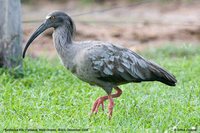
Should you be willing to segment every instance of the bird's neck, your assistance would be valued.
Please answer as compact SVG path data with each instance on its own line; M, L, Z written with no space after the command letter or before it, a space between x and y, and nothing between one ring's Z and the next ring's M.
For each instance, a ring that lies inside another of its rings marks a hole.
M65 48L72 44L73 38L73 37L68 29L69 28L65 25L58 27L54 30L53 37L54 43L56 46L57 47Z
M71 34L67 29L67 27L63 26L65 27L59 27L54 30L53 37L54 44L58 54L64 65L69 69L71 69L73 64L71 62L71 58L74 57L70 54L74 52L71 52L73 44L73 42Z
M53 35L54 44L59 56L63 63L65 67L66 67L70 70L72 70L74 66L73 61L72 63L72 59L74 56L74 52L72 52L73 50L73 42L71 33L68 31L67 27L59 27L55 29Z

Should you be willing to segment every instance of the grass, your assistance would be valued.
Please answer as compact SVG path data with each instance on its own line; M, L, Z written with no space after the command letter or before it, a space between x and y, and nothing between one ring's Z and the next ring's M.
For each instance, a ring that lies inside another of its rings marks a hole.
M98 114L91 117L89 115L92 104L97 97L105 95L105 92L101 89L97 87L93 87L79 80L64 68L57 60L47 61L44 59L36 59L26 58L24 62L24 78L14 79L5 69L0 69L1 78L0 79L0 129L6 129L69 129L88 128L90 132L96 131L97 132L140 132L149 131L154 132L157 130L160 132L171 131L174 126L180 129L190 129L195 126L200 126L200 84L199 80L200 64L200 47L187 45L179 47L168 45L158 49L150 49L147 51L140 54L154 61L172 72L177 77L178 83L176 87L169 87L158 82L134 84L128 84L121 86L123 93L121 97L114 100L115 104L113 118L109 122L107 115L107 109L103 112L101 109Z

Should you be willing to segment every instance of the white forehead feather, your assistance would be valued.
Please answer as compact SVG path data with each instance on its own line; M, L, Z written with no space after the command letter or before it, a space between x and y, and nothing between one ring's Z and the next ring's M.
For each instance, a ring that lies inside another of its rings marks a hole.
M46 19L48 19L52 16L48 15L47 14Z

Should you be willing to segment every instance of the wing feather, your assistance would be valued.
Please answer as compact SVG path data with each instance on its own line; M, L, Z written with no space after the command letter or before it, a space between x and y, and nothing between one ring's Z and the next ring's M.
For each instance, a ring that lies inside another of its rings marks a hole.
M100 55L94 53L91 59L92 65L95 70L96 71L98 76L97 78L101 80L117 83L118 84L130 82L139 82L145 79L143 71L144 70L146 69L147 65L140 56L135 56L135 54L133 54L133 52L127 49L117 47L113 45L110 45L106 47L105 46L99 47L98 45L99 50L101 53Z
M157 80L169 85L172 84L172 85L176 83L175 77L157 65L149 61L145 60L145 59L134 52L125 48L117 47L113 45L103 45L96 48L94 53L93 51L90 59L91 59L92 66L94 69L96 73L98 79L101 80L108 82L111 82L116 84L120 84L132 82L151 81Z

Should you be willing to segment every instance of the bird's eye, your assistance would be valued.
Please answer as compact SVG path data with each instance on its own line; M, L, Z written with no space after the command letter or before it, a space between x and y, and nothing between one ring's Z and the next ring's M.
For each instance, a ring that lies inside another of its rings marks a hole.
M55 19L55 16L51 16L50 19L53 20Z

